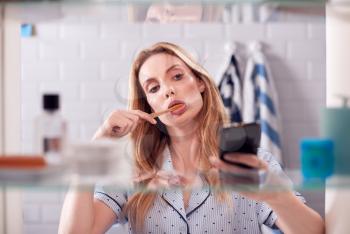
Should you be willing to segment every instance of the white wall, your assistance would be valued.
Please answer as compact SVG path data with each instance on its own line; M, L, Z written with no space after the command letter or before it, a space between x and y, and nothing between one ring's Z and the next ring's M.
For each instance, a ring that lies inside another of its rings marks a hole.
M65 7L66 18L55 21L42 22L35 25L37 35L31 38L22 38L22 139L23 153L32 151L33 119L40 111L40 91L59 90L63 98L63 114L69 120L70 137L74 139L89 139L109 111L114 108L123 108L126 103L128 70L136 50L155 41L165 40L178 43L186 48L196 52L200 57L203 64L213 76L217 77L222 64L229 58L223 47L227 41L237 41L243 68L246 55L246 43L252 40L264 41L264 49L269 61L279 93L283 127L283 159L287 168L299 168L298 142L301 137L318 135L319 110L325 103L325 26L323 20L289 23L248 24L173 24L169 25L159 24L138 24L118 23L125 15L122 10L110 8L99 8L101 18L93 15L83 17L80 8ZM59 189L46 192L34 190L23 193L25 233L55 233L64 192ZM323 214L323 193L313 194L309 192L304 194L312 206Z

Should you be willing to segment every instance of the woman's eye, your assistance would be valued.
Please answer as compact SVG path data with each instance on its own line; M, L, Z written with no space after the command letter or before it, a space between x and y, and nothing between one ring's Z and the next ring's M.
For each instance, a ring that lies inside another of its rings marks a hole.
M157 90L158 92L159 86L155 86L149 89L150 94L151 93L155 93Z
M179 73L180 74L176 74L174 77L175 80L181 80L183 78L183 74Z

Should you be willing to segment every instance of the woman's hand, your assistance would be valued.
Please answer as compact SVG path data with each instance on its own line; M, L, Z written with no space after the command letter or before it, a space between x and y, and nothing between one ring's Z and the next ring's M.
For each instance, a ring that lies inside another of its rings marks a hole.
M253 154L239 153L229 153L224 155L226 160L233 163L241 164L246 165L258 170L268 170L268 166L266 162L257 157L258 156ZM218 169L236 174L241 174L249 172L251 172L251 169L246 169L239 166L229 164L217 158L211 156L210 160L214 166L218 166L219 168Z
M138 110L117 110L112 112L104 122L102 126L98 129L93 138L94 139L105 137L110 137L119 138L124 136L133 131L141 121L147 121L152 124L156 124L156 120L149 114L145 112Z
M225 162L215 157L210 157L210 161L215 168L227 173L231 173L234 175L248 175L252 173L252 170L259 170L265 173L269 173L268 168L268 164L264 161L256 156L256 155L240 153L231 153L225 155L225 159L231 162L236 163L243 164L251 167L254 169L247 169L234 165ZM252 190L254 191L249 191L249 187L244 191L237 191L241 194L253 200L267 202L267 203L278 200L279 198L283 199L284 195L290 194L290 190L283 189L278 187L274 188L269 188L262 190L254 189L252 184ZM272 176L279 176L277 175L269 175Z

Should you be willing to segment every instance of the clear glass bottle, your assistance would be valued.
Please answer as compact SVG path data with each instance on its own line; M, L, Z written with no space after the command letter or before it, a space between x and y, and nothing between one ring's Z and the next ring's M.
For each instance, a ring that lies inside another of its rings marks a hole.
M50 164L59 164L62 159L62 152L64 148L66 139L66 121L62 116L60 112L60 100L58 94L44 94L42 101L43 107L43 111L40 116L36 117L35 131L36 135L36 150L39 154L44 155L49 165Z

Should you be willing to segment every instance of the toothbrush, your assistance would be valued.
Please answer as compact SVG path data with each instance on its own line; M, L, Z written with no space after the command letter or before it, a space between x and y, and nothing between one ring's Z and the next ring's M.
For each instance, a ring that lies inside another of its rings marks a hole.
M163 111L151 113L152 118L155 118L161 115L165 114L169 112L174 111L184 106L184 104L177 104L168 109Z

